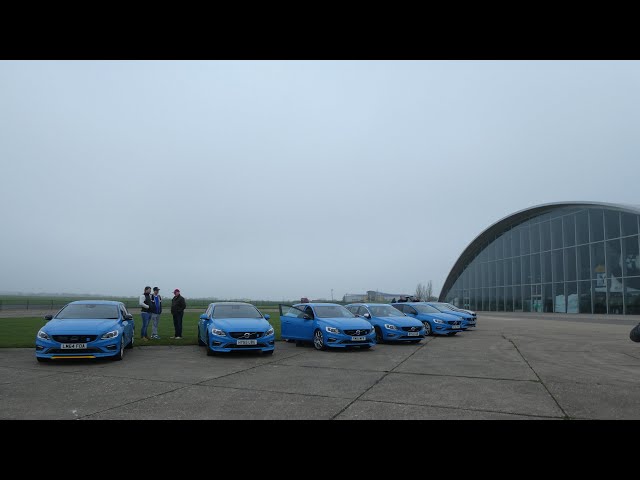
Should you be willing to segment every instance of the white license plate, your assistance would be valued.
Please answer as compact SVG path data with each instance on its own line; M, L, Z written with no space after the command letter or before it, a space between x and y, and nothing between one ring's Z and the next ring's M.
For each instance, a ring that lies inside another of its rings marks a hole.
M257 345L257 340L237 340L237 345Z
M452 325L451 328L454 329L459 329L460 327L460 325Z
M419 332L408 332L407 335L410 336L419 336Z
M351 340L355 342L356 341L366 341L366 337L364 336L353 336L352 335Z
M87 347L86 343L69 343L65 344L61 344L61 349L86 349Z

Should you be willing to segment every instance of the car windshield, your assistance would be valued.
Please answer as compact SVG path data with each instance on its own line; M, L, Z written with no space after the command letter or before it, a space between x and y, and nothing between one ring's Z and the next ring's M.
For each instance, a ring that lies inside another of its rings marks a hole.
M116 305L98 304L70 304L65 307L56 315L55 319L119 319L118 307Z
M253 305L215 305L212 318L218 319L223 318L263 318L259 311Z
M439 313L441 312L437 309L429 305L423 304L415 304L411 306L416 309L419 313Z
M316 317L323 318L352 318L356 316L344 307L339 305L333 305L329 306L325 305L325 306L314 306Z
M401 317L405 315L397 309L393 307L388 305L382 306L370 306L369 309L372 316L377 317L397 317L395 316Z

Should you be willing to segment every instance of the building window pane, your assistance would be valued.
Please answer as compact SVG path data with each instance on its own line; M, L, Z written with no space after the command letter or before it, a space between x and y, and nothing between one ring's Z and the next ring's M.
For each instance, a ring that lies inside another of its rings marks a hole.
M598 280L592 280L593 306L593 313L598 314L607 314L606 295L606 285L603 281L601 285Z
M531 253L536 253L540 251L540 228L539 224L530 226L530 249Z
M589 243L589 227L588 214L587 210L582 210L584 211L577 212L575 216L576 218L576 245L585 244Z
M513 259L512 266L512 278L513 284L518 285L522 284L521 283L521 267L520 269L521 262L520 257L517 257Z
M504 282L505 286L511 286L512 284L512 262L514 259L509 258L511 259L508 259L504 260Z
M527 285L528 286L522 286L521 293L522 291L523 307L523 311L525 312L529 312L533 311L532 309L531 286Z
M605 260L604 242L600 242L590 245L591 253L591 279L599 279L603 287L604 283L604 278L606 277Z
M544 282L552 282L552 269L551 252L541 252L542 280Z
M604 239L604 229L603 210L599 209L589 209L590 235L590 241L593 242L600 241Z
M494 241L495 255L495 259L498 260L503 258L503 237L501 236Z
M607 277L612 277L620 278L622 275L622 266L621 243L619 238L615 240L610 240L606 241L606 255Z
M488 263L488 269L489 273L488 284L489 287L493 287L497 284L495 284L496 279L495 266L495 261L493 261Z
M539 253L531 255L531 269L532 283L542 283L541 270L541 258Z
M577 291L577 282L567 282L565 285L565 290L567 306L567 313L578 313L579 307L579 301Z
M491 288L489 288L489 310L492 311L496 311L497 300L496 298L497 294L495 286Z
M497 311L503 311L505 310L504 291L504 287L497 287Z
M546 221L540 224L541 246L541 251L546 251L551 249L551 235L550 222Z
M530 264L530 258L529 254L524 256L520 257L521 269L521 284L531 284Z
M521 287L517 286L513 288L513 307L515 312L521 312L523 308L522 309L522 304Z
M632 277L624 279L625 297L625 314L640 314L640 277Z
M563 248L563 231L562 218L557 218L552 220L551 221L551 248L554 249Z
M510 285L509 287L505 287L504 291L505 299L505 311L509 312L513 312L514 308L513 303L512 288Z
M504 284L504 260L498 260L496 263L497 277L497 281L496 285L499 286L503 286Z
M553 272L552 273L554 282L564 282L564 270L563 249L559 250L555 250L551 252L552 258L552 268Z
M589 245L582 245L577 247L577 251L578 275L578 279L582 280L586 280L591 278L590 272L591 272L590 262Z
M576 247L573 247L565 249L564 254L564 265L565 281L572 281L576 280Z
M591 281L578 281L579 295L579 313L585 313L592 314L591 289Z
M503 235L504 243L504 258L509 258L512 256L511 249L511 243L512 231L508 231Z
M554 300L552 290L552 283L542 284L543 312L553 312Z
M495 244L496 243L492 242L486 247L487 255L487 261L495 261Z
M623 236L634 235L638 234L638 220L639 216L630 213L622 212L621 215L621 220L622 234Z
M608 288L608 314L623 314L623 295L622 293L623 289L622 280L614 277L607 280Z
M520 229L520 254L522 255L530 253L530 229L528 224Z
M623 239L623 272L624 276L635 276L640 275L640 264L639 239L637 235L629 237Z
M516 229L512 230L511 245L511 252L512 256L519 256L520 254L520 237L521 229L517 228L519 229Z
M560 313L566 313L566 302L564 288L564 283L554 283L553 286L554 308L553 312Z
M576 240L575 231L575 215L568 215L563 218L563 228L564 242L564 246L571 246L575 245Z
M620 216L619 212L610 210L604 210L605 228L606 238L609 239L616 238L620 237Z

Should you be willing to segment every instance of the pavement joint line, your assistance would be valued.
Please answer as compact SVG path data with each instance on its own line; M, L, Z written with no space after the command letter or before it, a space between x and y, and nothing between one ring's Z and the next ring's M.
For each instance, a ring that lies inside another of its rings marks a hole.
M485 380L507 381L520 382L526 382L539 383L539 380L531 379L524 379L504 378L492 377L480 376L458 375L451 374L425 373L414 372L396 371L389 371L389 373L396 374L401 374L421 376L449 377L458 378L478 379Z
M382 373L384 374L369 387L354 399L350 402L338 412L329 419L334 420L354 403L357 401L365 394L373 388L388 375L393 372L393 370L401 365L418 352L424 348L435 339L435 336L427 341L426 341L405 358L401 361L394 367L390 370Z
M637 357L631 354L624 352L620 352L623 353L625 355L629 356L637 360L640 360L640 357Z
M537 377L541 385L542 385L561 411L566 419L571 418L560 404L558 401L543 381L535 370L524 356L520 351L514 341L502 334L503 338L508 341L513 345L516 350L521 356L525 362Z
M210 385L194 384L193 386L201 387L206 388L221 388L237 390L256 392L264 392L282 394L324 398L339 399L349 400L353 397L335 396L325 395L321 394L303 393L294 392L278 390L274 390L258 388L240 387L236 386L218 385Z
M420 407L442 408L446 409L467 411L474 412L478 412L495 413L539 418L558 419L563 419L563 416L539 415L508 412L497 410L474 408L470 408L432 404L420 404L405 402L401 403L382 400L364 399L358 401L363 402L367 402L388 404L397 405L406 405Z

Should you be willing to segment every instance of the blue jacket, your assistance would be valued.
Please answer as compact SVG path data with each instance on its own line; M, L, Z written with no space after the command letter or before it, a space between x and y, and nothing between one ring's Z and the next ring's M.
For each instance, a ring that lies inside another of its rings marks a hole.
M162 311L162 299L160 295L155 295L151 294L151 302L149 312L151 313L160 314Z

